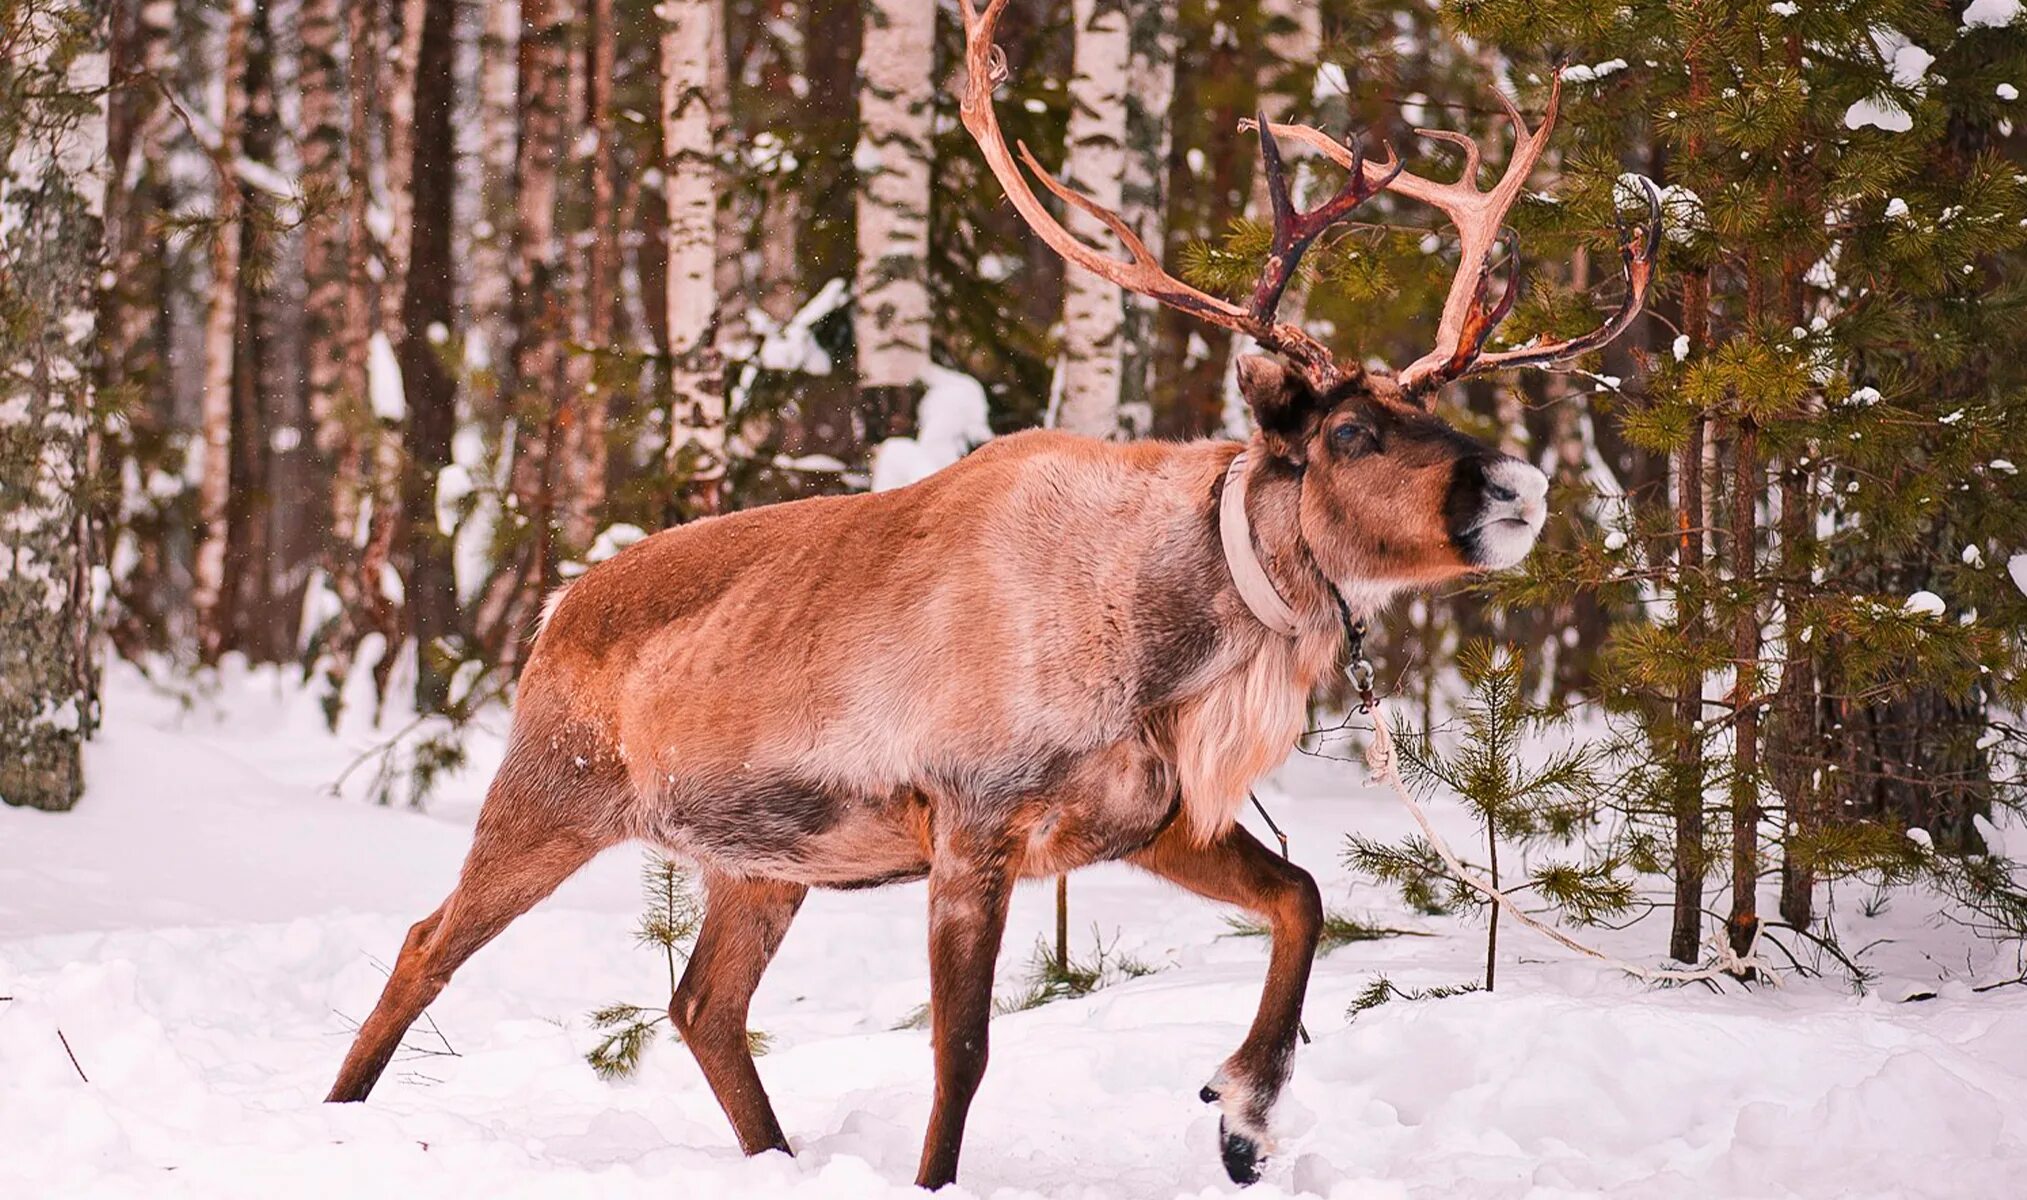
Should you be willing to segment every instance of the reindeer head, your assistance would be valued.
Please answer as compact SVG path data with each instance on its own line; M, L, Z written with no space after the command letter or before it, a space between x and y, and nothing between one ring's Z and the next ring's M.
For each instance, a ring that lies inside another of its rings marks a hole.
M1033 192L1005 141L992 106L992 91L1008 72L993 32L1008 0L990 0L982 13L963 0L968 72L961 116L1017 211L1049 246L1068 261L1167 306L1246 335L1278 357L1247 356L1239 362L1239 385L1254 414L1270 470L1299 474L1301 531L1320 567L1339 587L1418 584L1519 563L1531 549L1545 519L1546 478L1534 466L1456 431L1433 412L1436 391L1449 382L1505 368L1560 366L1607 344L1630 324L1645 302L1660 241L1660 195L1642 178L1647 219L1618 226L1627 295L1609 321L1581 337L1486 353L1484 346L1515 300L1519 274L1512 266L1497 302L1487 303L1497 250L1517 254L1517 238L1502 223L1546 144L1559 103L1560 75L1555 78L1541 125L1533 130L1504 94L1493 92L1515 129L1515 147L1506 169L1492 189L1479 189L1479 146L1462 133L1417 129L1418 135L1458 145L1466 162L1457 182L1443 184L1406 172L1389 147L1385 162L1369 162L1355 135L1341 144L1317 129L1255 120L1274 223L1268 258L1247 304L1208 294L1170 275L1119 216L1056 181L1021 144L1018 158L1055 196L1107 226L1130 256L1124 261L1092 248L1062 226ZM1455 225L1461 245L1458 271L1446 296L1434 348L1397 373L1343 362L1299 327L1276 320L1278 304L1308 245L1382 190L1432 205ZM1307 212L1292 203L1278 139L1293 138L1347 170L1339 192Z

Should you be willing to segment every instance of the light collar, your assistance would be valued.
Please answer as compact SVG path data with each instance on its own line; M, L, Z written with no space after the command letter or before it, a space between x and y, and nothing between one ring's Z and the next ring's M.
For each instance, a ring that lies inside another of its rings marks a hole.
M1294 612L1270 579L1255 550L1245 506L1247 453L1242 450L1232 461L1225 476L1219 511L1219 532L1226 565L1242 600L1254 617L1270 630L1288 638L1296 638L1299 629Z

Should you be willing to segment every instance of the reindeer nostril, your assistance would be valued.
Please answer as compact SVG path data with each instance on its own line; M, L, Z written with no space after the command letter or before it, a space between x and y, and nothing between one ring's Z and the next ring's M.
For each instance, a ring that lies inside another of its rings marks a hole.
M1488 480L1485 485L1485 493L1488 498L1497 502L1511 502L1519 499L1519 493L1514 489L1497 482Z

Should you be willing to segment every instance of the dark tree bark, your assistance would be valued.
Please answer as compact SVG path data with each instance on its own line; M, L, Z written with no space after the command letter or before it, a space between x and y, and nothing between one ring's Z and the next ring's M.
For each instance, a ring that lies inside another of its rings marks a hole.
M239 225L238 323L232 386L230 489L227 506L226 579L221 625L226 644L256 661L280 661L289 655L291 639L276 600L271 467L273 455L269 406L274 346L272 315L260 279L262 262L273 253L272 239L253 213ZM252 13L247 45L244 84L246 103L241 149L247 158L264 164L273 160L278 132L275 100L273 26L267 5L257 5ZM239 203L243 212L249 211L254 199L243 190Z
M448 700L449 673L438 643L458 636L458 608L450 541L436 526L434 497L438 475L450 462L455 422L456 383L443 356L450 339L433 336L433 329L447 334L456 319L452 231L457 159L452 120L455 97L454 0L429 0L423 10L415 78L412 172L413 217L402 309L401 364L408 404L404 497L409 574L406 591L410 630L419 652L415 696L418 712L438 711Z

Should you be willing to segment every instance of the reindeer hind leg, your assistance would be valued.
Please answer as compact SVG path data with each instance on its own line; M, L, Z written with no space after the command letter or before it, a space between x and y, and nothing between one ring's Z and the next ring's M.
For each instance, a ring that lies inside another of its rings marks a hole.
M670 1020L692 1052L745 1153L750 1155L772 1150L791 1151L760 1080L748 1040L747 1019L751 997L807 893L804 885L771 880L714 875L707 878L704 921L681 981L670 1003Z
M557 825L558 807L524 789L509 761L494 782L482 812L456 888L434 913L412 927L374 1010L358 1031L326 1102L364 1101L391 1059L406 1031L464 962L615 839Z

